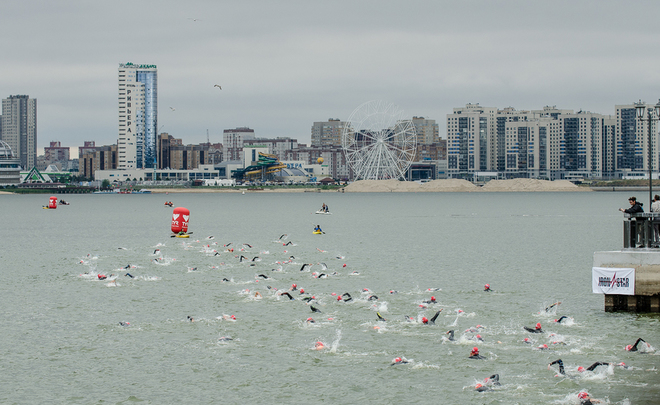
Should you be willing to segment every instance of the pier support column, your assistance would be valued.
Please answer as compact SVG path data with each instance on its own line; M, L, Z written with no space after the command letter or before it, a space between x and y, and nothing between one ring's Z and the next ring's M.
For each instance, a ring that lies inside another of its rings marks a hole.
M634 296L626 296L627 300L627 310L631 312L636 312L637 308L637 297L633 295Z
M606 295L605 294L604 299L605 312L615 312L614 296L612 295Z
M656 313L660 312L660 296L656 295L650 297L650 311Z

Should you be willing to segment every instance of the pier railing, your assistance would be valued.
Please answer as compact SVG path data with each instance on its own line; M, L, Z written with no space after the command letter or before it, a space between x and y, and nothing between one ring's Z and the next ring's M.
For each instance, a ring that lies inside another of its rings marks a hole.
M623 248L658 248L660 245L660 238L656 239L654 235L656 227L660 230L660 213L646 213L628 214L624 213L624 217Z

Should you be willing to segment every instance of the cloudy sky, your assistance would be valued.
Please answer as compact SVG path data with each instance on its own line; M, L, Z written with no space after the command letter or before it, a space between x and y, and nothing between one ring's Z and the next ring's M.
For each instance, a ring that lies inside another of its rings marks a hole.
M159 129L189 143L205 142L208 130L211 142L222 142L222 130L247 125L260 137L289 136L309 144L311 124L331 118L347 119L355 108L369 100L382 100L396 104L410 116L424 116L438 121L444 139L446 114L468 102L498 108L539 109L546 105L612 115L615 104L627 104L641 99L654 104L660 96L660 2L592 0L514 1L501 0L369 1L271 1L167 0L149 1L27 0L4 2L0 16L2 62L0 66L0 98L22 93L38 99L38 145L40 149L53 140L74 148L91 139L99 145L116 143L118 130L118 63L155 64L158 68Z

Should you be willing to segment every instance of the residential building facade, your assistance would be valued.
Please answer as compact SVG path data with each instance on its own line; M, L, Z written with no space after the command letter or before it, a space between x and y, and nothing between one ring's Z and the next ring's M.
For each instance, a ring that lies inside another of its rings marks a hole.
M118 169L152 168L157 167L156 141L157 127L157 89L158 85L156 65L136 65L131 63L119 64L118 76L119 92L118 98L119 106L119 133L117 145L118 151Z
M0 140L6 142L12 150L14 154L20 161L21 166L26 170L33 168L36 164L37 150L37 100L26 95L11 95L7 98L2 100L2 115L0 129Z

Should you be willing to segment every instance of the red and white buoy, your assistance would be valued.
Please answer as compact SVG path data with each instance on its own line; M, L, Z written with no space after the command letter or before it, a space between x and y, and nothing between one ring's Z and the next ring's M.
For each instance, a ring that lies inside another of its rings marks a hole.
M57 204L58 200L57 197L53 196L51 196L49 200L49 203L48 208L51 209L55 209L57 208Z
M182 232L187 233L190 214L190 211L187 209L182 207L178 207L173 210L172 218L171 231L174 233L178 233Z

